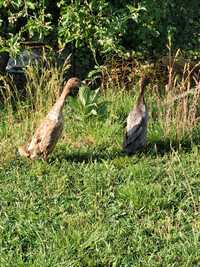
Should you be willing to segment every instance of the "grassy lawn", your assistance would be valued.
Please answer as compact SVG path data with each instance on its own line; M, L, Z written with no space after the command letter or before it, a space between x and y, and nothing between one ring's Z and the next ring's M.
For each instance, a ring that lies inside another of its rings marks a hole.
M20 120L14 117L9 117L4 112L0 113L0 225L0 262L2 267L11 266L71 266L200 266L200 219L199 212L200 190L200 163L198 137L200 132L196 128L192 139L181 137L179 140L167 137L159 120L150 111L148 138L148 146L144 151L130 157L123 155L121 151L121 145L123 137L123 122L134 101L134 96L130 93L120 93L105 97L110 102L108 116L104 121L97 118L86 120L78 120L70 111L66 103L65 112L65 129L62 138L49 158L48 163L41 160L31 162L18 156L16 152L16 147L25 142L30 135L33 127L32 120ZM149 99L149 106L154 101Z

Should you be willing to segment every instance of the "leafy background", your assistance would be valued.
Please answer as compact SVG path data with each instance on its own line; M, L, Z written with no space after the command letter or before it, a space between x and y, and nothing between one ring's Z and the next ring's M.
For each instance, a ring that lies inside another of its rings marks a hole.
M128 0L122 1L94 0L48 1L44 1L0 0L0 52L6 51L12 54L18 53L21 47L20 43L23 41L32 41L43 42L50 47L57 51L65 48L69 52L75 57L74 62L81 66L85 65L85 55L87 54L88 61L87 64L90 71L95 65L102 64L109 55L117 55L121 57L133 56L154 59L166 53L166 44L170 34L175 49L180 48L186 53L187 57L199 58L200 36L200 3L198 0L184 1L178 0L154 1L150 0L132 1Z

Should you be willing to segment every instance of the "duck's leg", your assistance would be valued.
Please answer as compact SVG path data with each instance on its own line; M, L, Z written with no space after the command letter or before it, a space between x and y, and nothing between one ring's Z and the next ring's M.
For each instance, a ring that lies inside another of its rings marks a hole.
M44 161L47 161L48 157L48 153L47 152L43 152L42 157Z

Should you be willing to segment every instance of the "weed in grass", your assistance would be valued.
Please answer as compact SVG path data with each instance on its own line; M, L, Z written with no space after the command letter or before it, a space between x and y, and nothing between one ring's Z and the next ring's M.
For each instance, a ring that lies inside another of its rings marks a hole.
M87 120L88 118L95 117L95 116L99 118L104 119L107 117L107 109L108 103L104 100L100 99L100 94L98 89L92 91L89 87L82 85L78 93L78 98L76 99L71 97L69 100L69 105L72 111L78 120Z

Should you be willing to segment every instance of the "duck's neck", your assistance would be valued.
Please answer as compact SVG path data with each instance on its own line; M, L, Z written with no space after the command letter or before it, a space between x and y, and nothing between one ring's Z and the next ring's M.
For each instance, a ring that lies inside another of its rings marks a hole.
M143 104L145 104L144 94L145 92L145 87L142 83L139 96L137 102L138 105Z
M56 102L53 106L51 110L50 109L50 113L59 114L62 110L64 106L65 100L69 94L70 92L70 88L68 87L64 87L64 88L62 93Z

